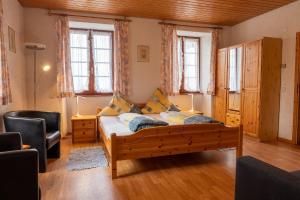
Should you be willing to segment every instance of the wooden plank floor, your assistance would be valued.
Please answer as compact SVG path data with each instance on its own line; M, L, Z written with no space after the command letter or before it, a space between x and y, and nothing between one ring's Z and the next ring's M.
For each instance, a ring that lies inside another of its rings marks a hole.
M62 155L60 159L50 159L48 163L48 172L40 175L40 184L42 191L42 200L82 200L131 199L151 199L155 200L166 199L178 200L181 199L213 199L232 200L234 196L235 159L235 150L215 151L157 158L134 160L122 161L118 162L118 172L121 177L112 181L110 177L109 168L98 168L79 171L68 171L66 167L69 153L74 148L92 146L102 144L88 144L72 145L70 136L62 140ZM291 171L300 169L300 148L295 146L283 144L266 144L260 143L250 137L245 137L244 142L244 155L251 155L276 166Z

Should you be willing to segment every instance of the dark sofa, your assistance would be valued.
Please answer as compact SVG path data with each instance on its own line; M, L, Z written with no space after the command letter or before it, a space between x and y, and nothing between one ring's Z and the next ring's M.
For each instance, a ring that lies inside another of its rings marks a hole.
M12 112L8 112L4 114L4 120L5 128L7 132L20 132L24 144L30 145L30 147L38 150L39 154L39 172L46 172L47 166L47 157L60 158L60 141L61 137L60 126L60 113L54 112L30 111L14 111Z
M236 176L235 196L235 200L300 200L300 171L290 172L285 171L266 163L249 156L239 158L237 161Z

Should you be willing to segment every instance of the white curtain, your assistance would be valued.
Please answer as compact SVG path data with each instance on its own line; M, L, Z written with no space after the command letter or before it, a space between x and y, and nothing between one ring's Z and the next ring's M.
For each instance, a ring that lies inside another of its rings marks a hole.
M6 50L4 38L4 30L3 11L3 7L2 0L0 0L0 48L1 54L0 65L1 69L0 74L0 80L1 80L0 84L1 84L0 88L0 92L1 104L3 105L7 105L7 104L12 102L12 98L10 85L9 70L7 60Z
M57 43L58 48L57 51L57 89L58 97L62 98L65 97L70 97L74 96L73 81L71 66L70 61L70 40L69 21L67 16L60 16L57 20L56 27L58 40Z
M129 54L129 42L128 38L129 30L129 22L127 21L116 20L114 24L115 29L114 36L114 92L116 93L120 93L126 96L130 94L131 89L130 80Z
M160 85L161 89L165 94L170 95L174 95L179 93L181 80L180 79L181 75L179 71L178 58L178 42L176 29L176 25L162 24L162 33L161 54L161 83Z
M216 87L215 84L217 64L218 48L219 37L219 33L218 29L214 29L212 32L211 48L211 52L210 69L210 82L207 93L210 95L215 95L215 91Z

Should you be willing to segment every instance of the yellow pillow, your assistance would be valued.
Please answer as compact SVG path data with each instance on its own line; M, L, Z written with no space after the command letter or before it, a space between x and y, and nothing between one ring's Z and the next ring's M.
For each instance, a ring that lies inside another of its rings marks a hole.
M149 101L147 102L146 106L142 109L142 113L145 114L155 114L160 113L165 111L169 108L171 104L169 101L167 96L163 94L163 93L160 89L156 89Z
M117 116L122 113L125 113L130 111L132 106L121 94L118 94L114 95L110 103L109 102L109 106L107 106L104 108L102 110L99 114L101 116Z

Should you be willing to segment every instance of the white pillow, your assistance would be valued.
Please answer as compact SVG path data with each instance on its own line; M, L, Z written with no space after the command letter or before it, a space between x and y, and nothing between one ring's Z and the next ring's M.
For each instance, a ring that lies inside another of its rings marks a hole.
M121 122L126 123L126 124L134 118L139 116L143 116L141 114L135 113L123 113L118 116Z

